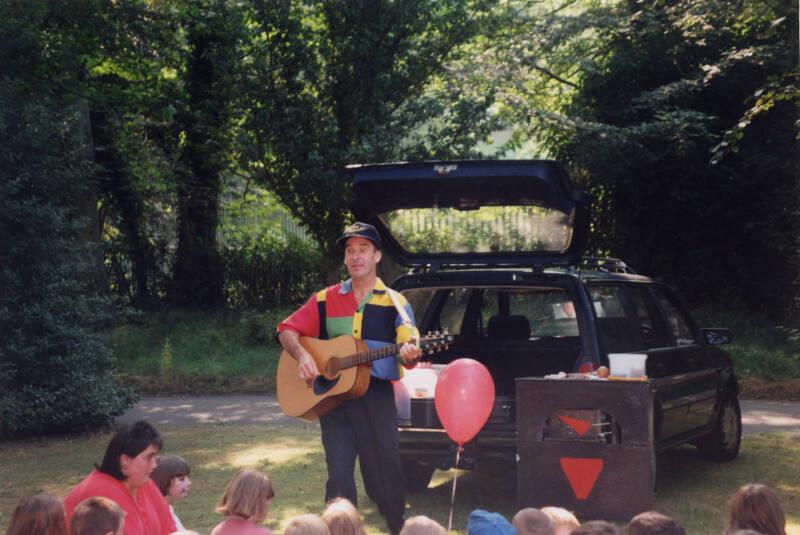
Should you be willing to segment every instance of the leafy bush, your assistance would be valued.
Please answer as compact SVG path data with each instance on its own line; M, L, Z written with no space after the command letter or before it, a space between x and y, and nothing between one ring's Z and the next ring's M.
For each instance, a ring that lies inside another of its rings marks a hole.
M284 306L302 301L323 284L319 270L321 263L321 253L316 244L291 236L284 238L271 233L266 233L255 237L245 236L238 242L226 245L221 252L225 268L225 289L227 301L230 306L262 309L274 306Z
M5 80L0 85L0 214L0 333L0 436L35 434L79 430L107 425L135 401L133 393L114 384L111 351L100 342L95 332L102 304L99 299L87 297L87 288L97 255L78 237L82 226L71 205L79 198L90 174L84 152L75 141L82 138L73 126L78 122L61 111L66 108L42 95L32 96L24 85Z

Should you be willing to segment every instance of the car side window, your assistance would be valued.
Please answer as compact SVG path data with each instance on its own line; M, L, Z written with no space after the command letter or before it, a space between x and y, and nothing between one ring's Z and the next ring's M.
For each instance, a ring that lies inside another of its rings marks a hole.
M674 336L677 346L682 346L691 345L697 343L689 321L674 302L672 298L659 288L654 288L653 292L660 307L664 315L666 321Z
M629 290L631 301L635 309L639 324L639 329L643 340L648 348L657 348L670 346L670 339L658 315L658 311L646 287L631 287Z
M588 287L591 301L597 318L596 323L601 350L607 354L615 353L647 350L646 344L643 339L639 320L636 310L627 294L625 286L619 285L608 285L594 284Z
M438 325L440 329L445 330L452 334L456 335L461 334L462 325L471 293L471 289L467 288L454 288L448 293L440 313Z

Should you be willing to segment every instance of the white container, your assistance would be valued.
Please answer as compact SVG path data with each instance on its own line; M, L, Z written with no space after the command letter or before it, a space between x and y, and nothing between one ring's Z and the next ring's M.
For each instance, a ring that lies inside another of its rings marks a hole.
M645 371L647 355L634 353L611 353L608 355L610 366L610 375L616 377L637 378L645 375Z
M398 381L393 381L395 402L399 419L406 419L410 418L410 398L434 398L436 385L439 375L446 366L439 364L420 363L418 366L410 370L404 370L404 375L402 379Z

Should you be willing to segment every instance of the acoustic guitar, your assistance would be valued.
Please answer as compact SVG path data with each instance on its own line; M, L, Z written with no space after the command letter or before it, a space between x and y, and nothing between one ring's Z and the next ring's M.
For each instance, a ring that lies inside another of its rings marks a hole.
M280 357L277 374L277 397L282 410L287 415L310 421L314 421L343 401L359 397L365 393L369 386L371 363L376 360L398 354L403 344L391 344L377 349L369 350L364 341L346 335L327 340L322 340L310 337L300 337L300 343L312 356L321 375L309 383L298 377L297 362L287 351L283 351ZM446 348L452 342L453 336L446 333L432 333L420 339L420 347L423 353L433 354Z

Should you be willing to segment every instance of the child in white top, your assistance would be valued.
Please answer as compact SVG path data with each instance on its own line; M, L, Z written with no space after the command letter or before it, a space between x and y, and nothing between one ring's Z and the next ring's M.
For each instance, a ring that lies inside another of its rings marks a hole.
M151 475L151 477L158 487L167 502L178 531L186 530L177 516L174 508L174 504L188 495L191 488L191 481L189 477L190 472L190 468L188 464L182 457L175 455L158 456L158 463L156 468Z

